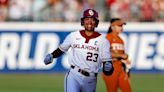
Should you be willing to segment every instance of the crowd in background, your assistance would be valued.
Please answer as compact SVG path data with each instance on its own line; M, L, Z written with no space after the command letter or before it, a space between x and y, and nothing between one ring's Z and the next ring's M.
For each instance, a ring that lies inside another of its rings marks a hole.
M90 8L97 10L99 13L100 21L109 21L111 18L116 17L122 18L127 21L132 22L164 22L164 0L0 0L0 22L20 22L24 21L31 22L50 22L54 21L61 22L76 22L80 21L81 15L83 10Z

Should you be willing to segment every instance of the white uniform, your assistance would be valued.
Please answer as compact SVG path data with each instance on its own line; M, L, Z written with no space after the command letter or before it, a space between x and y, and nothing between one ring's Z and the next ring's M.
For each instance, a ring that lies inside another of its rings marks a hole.
M84 30L80 31L78 31L70 33L66 38L63 43L58 48L64 52L68 51L69 48L71 48L71 52L69 56L69 63L73 66L67 74L66 73L65 80L65 92L95 92L96 88L96 81L97 79L95 75L96 74L98 73L101 66L102 62L111 60L109 49L110 49L109 42L106 40L105 35L100 34L97 32L96 32L90 37L86 36L84 32ZM84 76L86 75L82 74L80 70L84 70L88 72L89 74L89 76Z

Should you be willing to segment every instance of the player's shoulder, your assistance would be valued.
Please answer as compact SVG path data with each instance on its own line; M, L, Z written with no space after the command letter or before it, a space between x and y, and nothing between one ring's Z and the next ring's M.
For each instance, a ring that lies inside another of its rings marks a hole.
M79 35L81 33L78 31L73 31L69 33L69 37L70 36L74 37Z
M78 35L80 34L80 30L75 30L77 31L72 31L71 34Z
M99 33L101 34L101 38L102 36L103 38L107 36L106 35L105 33Z
M71 34L75 34L76 32L76 34L80 32L79 30L75 30L77 31L72 31Z
M101 34L100 37L102 40L106 40L106 34L104 33L99 33Z

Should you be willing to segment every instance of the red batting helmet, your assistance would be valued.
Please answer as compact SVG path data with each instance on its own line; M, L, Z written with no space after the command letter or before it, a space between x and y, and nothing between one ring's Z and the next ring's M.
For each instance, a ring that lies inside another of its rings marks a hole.
M88 9L83 12L83 17L81 19L81 25L83 25L83 20L88 17L91 17L95 19L96 21L96 27L97 27L99 22L98 15L98 14L95 10L91 9Z

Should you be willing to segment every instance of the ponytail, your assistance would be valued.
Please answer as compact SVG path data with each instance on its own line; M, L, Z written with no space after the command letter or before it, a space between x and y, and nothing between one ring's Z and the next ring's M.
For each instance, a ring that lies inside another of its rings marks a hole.
M107 33L111 33L112 31L111 25L108 29Z

